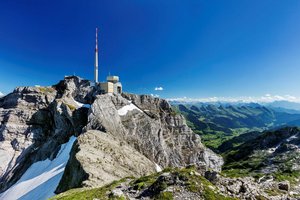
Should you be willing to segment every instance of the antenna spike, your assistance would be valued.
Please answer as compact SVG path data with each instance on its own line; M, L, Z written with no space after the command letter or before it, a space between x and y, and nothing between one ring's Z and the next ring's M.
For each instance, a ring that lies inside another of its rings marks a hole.
M96 39L95 54L95 59L94 74L94 79L95 83L98 83L98 28L96 28Z

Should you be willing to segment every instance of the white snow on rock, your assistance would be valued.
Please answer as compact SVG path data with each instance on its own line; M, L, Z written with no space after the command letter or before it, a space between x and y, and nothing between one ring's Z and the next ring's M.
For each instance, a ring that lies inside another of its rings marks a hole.
M156 172L161 172L162 170L162 169L159 165L155 163L156 168Z
M269 153L273 153L279 148L282 143L283 142L280 143L276 146L272 148L270 148L267 150Z
M78 107L82 107L89 108L92 106L89 104L84 104L79 102L75 100L74 101Z
M270 154L275 152L276 148L270 148L266 151L269 153L270 153Z
M276 147L272 148L270 148L267 150L269 154L270 153L274 153L279 147L282 143L283 142L279 143ZM289 142L293 140L298 138L297 135L297 134L291 136L284 141Z
M60 150L55 159L51 161L52 160L46 159L47 160L37 162L31 165L18 181L7 190L3 193L0 194L0 199L8 199L29 200L38 199L40 200L47 199L55 195L54 192L58 185L61 179L66 165L69 159L69 154L74 143L77 137L72 136L69 141L61 146Z
M130 111L135 110L135 109L141 112L144 112L132 103L130 103L130 104L123 107L118 110L118 114L121 116L127 115L126 114Z
M295 139L297 139L297 135L296 137L297 133L296 135L293 135L285 140L288 142L289 142Z

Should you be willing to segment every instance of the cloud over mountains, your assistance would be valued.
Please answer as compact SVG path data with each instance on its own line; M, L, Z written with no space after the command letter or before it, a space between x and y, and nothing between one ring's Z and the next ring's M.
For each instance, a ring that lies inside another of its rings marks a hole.
M159 86L161 87L155 87L155 89L153 90L158 91L163 91L164 90L163 87Z
M300 97L296 97L291 95L276 95L266 94L266 95L259 97L253 97L249 96L241 97L218 97L198 98L190 98L186 97L178 98L172 98L168 99L169 101L188 102L237 102L248 103L252 102L257 103L268 103L276 101L286 101L300 103Z

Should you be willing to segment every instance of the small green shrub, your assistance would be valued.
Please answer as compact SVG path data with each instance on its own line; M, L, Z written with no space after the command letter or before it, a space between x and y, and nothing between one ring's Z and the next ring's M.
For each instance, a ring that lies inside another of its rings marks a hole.
M157 196L156 195L154 199L159 200L173 200L173 196L172 192L163 192L159 193Z
M49 93L55 92L54 91L55 89L51 87L38 87L39 91L44 94Z
M76 107L70 104L66 104L69 108L72 112L73 111L76 110Z

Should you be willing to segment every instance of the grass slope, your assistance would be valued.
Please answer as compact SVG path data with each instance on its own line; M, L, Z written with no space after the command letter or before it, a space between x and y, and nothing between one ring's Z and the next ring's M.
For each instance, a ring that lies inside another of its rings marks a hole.
M128 189L126 190L141 191L140 195L151 199L170 200L174 199L174 195L178 195L178 193L182 192L181 187L189 195L193 194L198 195L199 199L213 200L217 200L221 199L228 200L232 200L236 198L234 198L222 195L218 189L210 182L202 176L198 174L193 166L185 168L168 168L159 173L151 174L153 175L141 177L136 179L132 178L126 178L119 180L100 188L88 189L74 189L58 195L50 199L53 200L62 200L83 199L87 200L91 199L99 199L103 200L116 199L120 199L124 200L130 198L125 194L122 196L116 197L112 195L111 191L116 187L120 188L120 185L125 184ZM161 178L166 176L167 173L167 178ZM189 196L185 197L189 199Z
M290 123L296 124L300 118L300 114L295 114L280 112L267 108L258 104L254 104L238 106L232 105L219 105L219 106L211 104L205 105L184 105L181 104L173 106L174 110L184 115L187 120L187 124L192 128L194 132L200 135L204 144L220 154L224 146L220 148L221 144L244 133L255 131L262 131L273 127L280 126ZM242 144L240 143L232 144L233 146ZM244 141L235 141L239 143Z

